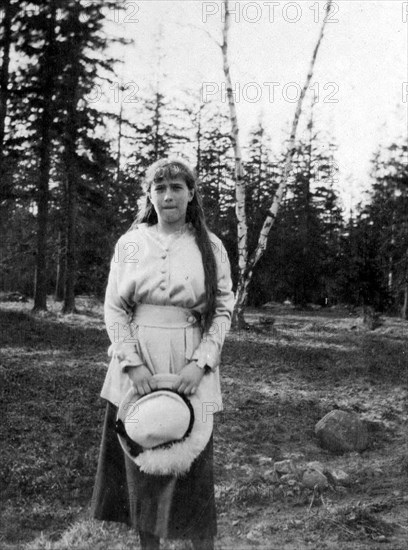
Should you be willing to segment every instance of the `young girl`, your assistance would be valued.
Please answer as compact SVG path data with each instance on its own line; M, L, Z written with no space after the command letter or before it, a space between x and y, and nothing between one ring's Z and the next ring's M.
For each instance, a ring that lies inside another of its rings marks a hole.
M93 514L96 519L124 522L138 528L142 549L159 549L160 538L177 539L191 539L196 550L213 549L216 526L213 474L213 457L212 438L192 464L187 474L180 476L146 474L122 451L114 428L118 406L132 385L141 396L155 390L154 374L171 373L179 375L173 389L187 396L195 393L199 386L211 413L222 409L218 367L224 339L229 327L234 302L228 257L221 241L207 229L194 173L184 161L163 159L156 162L148 169L144 184L144 197L137 220L129 231L118 240L112 260L105 301L105 321L111 344L108 354L112 357L100 396L108 401L93 499ZM185 314L186 326L181 327L174 320Z

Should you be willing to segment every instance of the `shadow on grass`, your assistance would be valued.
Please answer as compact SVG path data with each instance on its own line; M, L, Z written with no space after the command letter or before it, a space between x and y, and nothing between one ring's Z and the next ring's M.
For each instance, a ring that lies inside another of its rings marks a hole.
M108 338L103 331L90 327L75 326L21 312L0 310L0 330L4 349L0 353L1 366L0 441L2 449L2 459L0 469L0 488L2 495L2 528L0 535L5 540L27 541L36 533L46 528L57 531L67 527L79 510L88 503L91 497L99 447L104 405L99 395L107 365Z
M228 371L230 376L261 378L267 382L273 380L277 373L290 372L307 382L311 382L317 386L331 381L335 383L356 380L373 384L380 383L394 385L408 385L408 341L397 340L381 335L362 334L349 336L349 345L340 347L331 346L329 341L324 347L310 347L296 340L282 344L279 340L270 343L241 339L234 341L227 341L224 347L223 358L229 365Z
M71 326L63 322L58 322L54 319L42 318L29 313L0 309L0 332L2 339L2 345L6 347L27 348L33 348L37 350L67 350L76 355L82 355L96 348L106 350L109 344L106 332L96 328L85 326Z

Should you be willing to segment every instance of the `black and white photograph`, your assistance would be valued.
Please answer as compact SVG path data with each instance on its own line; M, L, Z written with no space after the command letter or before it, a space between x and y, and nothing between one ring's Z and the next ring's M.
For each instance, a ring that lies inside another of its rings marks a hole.
M392 0L0 0L0 477L0 550L407 550L408 539L408 1Z

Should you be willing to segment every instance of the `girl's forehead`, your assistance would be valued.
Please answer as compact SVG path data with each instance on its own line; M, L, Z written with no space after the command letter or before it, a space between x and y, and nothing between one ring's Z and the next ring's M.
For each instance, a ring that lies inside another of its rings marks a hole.
M162 184L186 184L186 180L183 177L179 176L175 176L177 177L172 177L170 178L166 177L162 177L157 179L153 181L153 185Z

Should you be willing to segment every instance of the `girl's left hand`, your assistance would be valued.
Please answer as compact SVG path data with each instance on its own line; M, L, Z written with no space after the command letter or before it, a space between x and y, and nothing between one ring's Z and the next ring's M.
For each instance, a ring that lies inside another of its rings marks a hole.
M174 384L173 389L178 392L187 395L194 394L204 375L204 369L198 367L194 361L186 365L178 374L180 380Z

